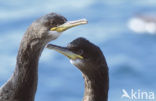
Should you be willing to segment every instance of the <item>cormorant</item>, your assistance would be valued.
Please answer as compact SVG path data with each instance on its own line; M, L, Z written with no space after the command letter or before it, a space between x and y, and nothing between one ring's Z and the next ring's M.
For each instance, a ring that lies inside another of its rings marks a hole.
M38 64L39 58L45 46L48 42L57 38L61 33L69 28L73 27L78 25L87 23L87 21L85 19L73 21L66 21L68 20L64 17L55 13L50 13L38 19L31 24L24 35L23 39L22 39L18 53L15 71L14 72L10 79L0 88L0 101L34 101L34 99L37 87L38 75Z
M104 56L102 52L99 47L90 42L84 38L82 38L80 37L71 42L67 47L63 47L50 44L47 45L47 48L55 50L63 54L69 58L71 63L75 65L82 73L85 83L85 89L83 101L107 101L108 97L109 82L109 78L108 67Z

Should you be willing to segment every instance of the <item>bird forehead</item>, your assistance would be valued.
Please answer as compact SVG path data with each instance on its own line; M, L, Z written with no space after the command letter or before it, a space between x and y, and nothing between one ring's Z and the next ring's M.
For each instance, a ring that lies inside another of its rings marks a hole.
M66 46L69 48L73 48L75 45L71 43L70 43Z
M48 14L44 16L43 16L36 21L36 23L39 23L43 25L48 27L49 26L54 26L52 27L59 25L60 25L66 22L68 20L66 18L60 15L53 13L49 13L51 14Z

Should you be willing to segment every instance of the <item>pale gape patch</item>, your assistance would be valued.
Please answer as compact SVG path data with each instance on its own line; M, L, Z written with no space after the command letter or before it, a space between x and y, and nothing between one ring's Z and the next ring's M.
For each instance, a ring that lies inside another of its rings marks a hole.
M52 35L53 39L55 39L61 35L63 33L61 32L53 31L49 31L49 34Z
M75 60L70 59L70 63L74 65L83 65L83 63L81 59L77 59Z

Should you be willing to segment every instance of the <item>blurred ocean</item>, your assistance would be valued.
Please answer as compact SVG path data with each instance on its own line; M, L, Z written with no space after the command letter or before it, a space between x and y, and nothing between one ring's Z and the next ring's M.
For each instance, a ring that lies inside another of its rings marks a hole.
M15 67L16 57L21 39L28 26L37 18L41 16L50 12L56 12L64 16L69 20L75 20L79 19L84 18L88 19L89 24L73 28L65 32L56 40L51 43L63 46L67 45L71 41L78 37L84 37L99 46L102 50L106 58L109 67L110 83L109 97L109 101L122 101L129 100L121 98L122 94L122 89L126 89L129 93L131 89L152 92L154 92L156 97L156 80L153 78L156 78L156 35L152 35L147 33L139 34L130 30L128 27L128 21L137 14L146 13L156 13L156 0L89 0L77 0L79 1L71 0L45 0L47 1L39 0L35 0L31 1L25 0L1 0L0 3L0 70L0 85L7 81L13 72ZM65 57L57 52L45 49L42 54L39 64L39 77L38 88L35 101L81 101L83 96L84 84L83 79L79 70L70 64L69 60ZM144 99L138 101L148 101ZM156 98L155 99L151 101L156 101Z

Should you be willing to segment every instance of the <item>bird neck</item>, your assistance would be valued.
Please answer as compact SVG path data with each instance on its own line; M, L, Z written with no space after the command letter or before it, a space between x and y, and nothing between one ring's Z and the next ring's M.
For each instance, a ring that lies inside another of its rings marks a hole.
M40 39L35 39L31 40L26 38L28 36L25 36L22 41L20 46L17 58L16 67L14 72L11 78L8 82L7 84L13 91L14 89L14 97L18 99L25 99L27 100L25 101L33 101L36 92L38 79L38 64L39 58L44 47L44 43L43 45Z
M85 82L85 90L84 97L83 101L107 101L108 97L109 80L108 75L108 70L107 66L103 68L103 66L102 68L101 66L99 70L95 70L92 72L91 70L90 72L88 71L84 73L83 71L83 75Z

